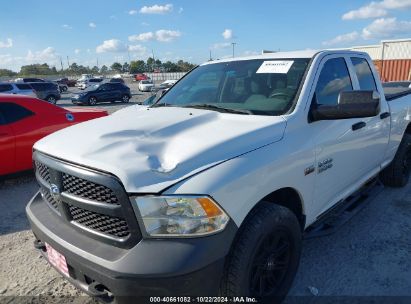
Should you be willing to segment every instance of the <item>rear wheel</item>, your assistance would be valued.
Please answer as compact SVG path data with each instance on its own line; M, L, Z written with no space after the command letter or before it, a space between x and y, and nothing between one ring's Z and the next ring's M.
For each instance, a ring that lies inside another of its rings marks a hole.
M46 99L49 103L56 104L57 102L57 98L55 96L51 95L49 97L48 95Z
M393 160L390 165L383 170L380 174L380 179L384 185L392 187L401 187L405 186L408 182L410 177L411 167L411 134L404 134L403 138L395 156Z
M88 103L90 105L96 105L97 101L97 98L93 96L89 98Z
M265 302L281 301L287 294L298 268L301 251L301 231L299 223L295 215L288 208L271 203L263 202L249 215L242 226L231 250L223 277L220 289L221 294L229 297L241 295L255 297Z

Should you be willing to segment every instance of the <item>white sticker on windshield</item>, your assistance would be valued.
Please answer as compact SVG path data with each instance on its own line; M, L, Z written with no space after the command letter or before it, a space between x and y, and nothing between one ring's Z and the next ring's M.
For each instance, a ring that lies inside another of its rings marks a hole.
M288 72L292 65L294 61L281 61L278 60L274 61L264 61L256 73L277 73L284 74L288 73Z

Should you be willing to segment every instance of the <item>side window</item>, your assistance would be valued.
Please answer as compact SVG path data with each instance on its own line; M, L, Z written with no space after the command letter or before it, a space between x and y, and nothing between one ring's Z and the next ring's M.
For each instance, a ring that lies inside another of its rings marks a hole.
M5 121L6 124L8 124L16 122L21 120L34 114L34 113L23 107L19 105L12 103L0 103L0 113L3 117Z
M328 60L324 65L320 74L315 92L316 103L320 105L337 105L339 93L343 91L352 91L353 89L351 80L347 66L345 62L344 58L334 58Z
M363 58L353 57L352 56L351 61L354 66L361 90L371 90L375 91L377 90L374 77L372 73L371 69L366 59Z
M13 89L12 85L8 84L0 84L0 92L7 92L13 90Z

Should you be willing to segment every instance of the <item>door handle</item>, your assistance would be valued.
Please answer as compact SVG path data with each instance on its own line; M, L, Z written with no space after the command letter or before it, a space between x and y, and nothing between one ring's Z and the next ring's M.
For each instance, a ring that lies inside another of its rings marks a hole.
M388 117L390 117L390 113L389 112L385 112L381 114L380 115L380 119L384 119Z
M352 125L352 130L354 131L362 128L366 126L366 123L364 122L359 122Z

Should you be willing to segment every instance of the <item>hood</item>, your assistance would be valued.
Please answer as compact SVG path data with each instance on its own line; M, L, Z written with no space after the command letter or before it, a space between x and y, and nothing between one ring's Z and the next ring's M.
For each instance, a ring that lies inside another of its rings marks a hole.
M230 114L198 109L172 107L160 108L150 108L131 106L109 116L79 124L54 133L37 142L34 147L36 150L64 160L111 173L121 180L127 192L132 193L142 192L147 193L156 193L187 177L219 163L280 140L285 130L286 122L282 117Z

